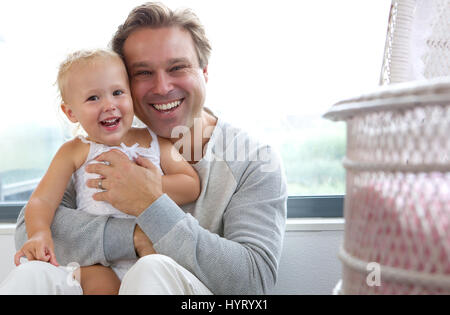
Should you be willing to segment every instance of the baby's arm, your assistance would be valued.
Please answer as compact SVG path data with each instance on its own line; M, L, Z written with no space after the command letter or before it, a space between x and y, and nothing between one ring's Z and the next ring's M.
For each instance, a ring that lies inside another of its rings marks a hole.
M80 159L87 154L85 145L79 139L74 139L62 145L56 154L51 163L48 170L31 196L26 206L25 213L25 220L27 228L28 240L16 254L15 259L16 266L20 263L19 260L21 256L25 256L30 260L37 260L48 261L57 266L53 245L50 228L55 212L62 199L66 187L74 171L78 168Z
M164 173L162 177L162 186L163 192L167 194L173 201L179 205L187 204L196 200L200 193L201 187L200 180L197 173L193 168L182 156L176 149L170 141L166 139L158 138L160 146L160 161L161 167Z

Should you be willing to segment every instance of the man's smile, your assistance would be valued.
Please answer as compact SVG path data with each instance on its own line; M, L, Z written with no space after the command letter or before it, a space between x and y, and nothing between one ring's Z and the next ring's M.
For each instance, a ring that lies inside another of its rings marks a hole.
M160 112L170 112L174 110L180 106L184 100L185 99L181 99L179 100L178 100L162 104L150 104L153 108Z

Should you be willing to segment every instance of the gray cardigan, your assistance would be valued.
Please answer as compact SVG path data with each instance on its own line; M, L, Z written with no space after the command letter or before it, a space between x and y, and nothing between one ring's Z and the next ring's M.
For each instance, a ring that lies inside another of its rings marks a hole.
M202 191L197 201L179 208L166 194L162 196L136 219L121 219L102 216L93 216L84 212L75 210L75 192L70 182L51 226L58 262L63 265L74 262L84 266L100 263L107 266L115 260L136 258L133 242L133 233L136 222L152 241L157 252L170 257L191 272L215 294L265 294L275 286L285 227L287 200L286 182L280 158L269 146L260 144L241 131L219 120L206 149L203 159L193 166L201 177ZM22 209L18 219L15 238L17 249L22 246L27 237Z

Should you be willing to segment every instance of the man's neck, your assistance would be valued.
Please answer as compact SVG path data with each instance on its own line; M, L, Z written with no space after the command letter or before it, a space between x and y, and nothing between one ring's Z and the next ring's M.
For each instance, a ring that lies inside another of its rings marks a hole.
M185 134L180 138L172 138L171 141L180 152L183 156L190 164L194 164L201 160L203 157L204 148L209 141L212 134L217 123L217 118L210 113L203 109L201 117L195 118L193 126L190 128L190 132Z

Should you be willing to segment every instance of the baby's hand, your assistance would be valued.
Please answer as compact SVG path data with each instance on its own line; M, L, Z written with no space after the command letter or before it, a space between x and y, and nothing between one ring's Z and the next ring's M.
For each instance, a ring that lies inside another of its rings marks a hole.
M34 234L23 246L15 255L14 260L16 266L20 265L20 258L24 256L30 261L35 260L47 262L59 267L54 251L54 247L53 242L50 231L46 232L42 231Z

